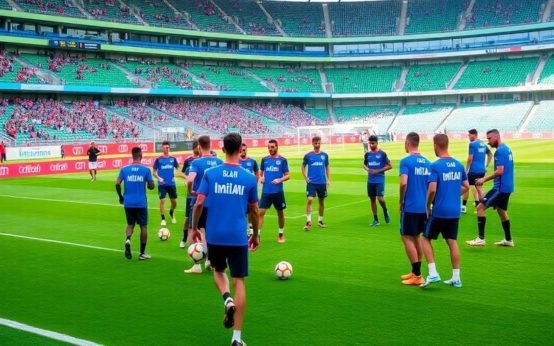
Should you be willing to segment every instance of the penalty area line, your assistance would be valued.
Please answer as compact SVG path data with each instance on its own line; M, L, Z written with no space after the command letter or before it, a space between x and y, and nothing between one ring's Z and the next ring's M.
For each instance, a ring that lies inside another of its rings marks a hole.
M17 238L32 240L46 242L72 246L88 248L98 250L117 252L122 252L123 250L108 248L89 245L69 242L62 241L42 238L33 237L13 234L0 232L0 236L14 237Z
M77 338L64 334L38 328L14 321L6 319L0 318L0 324L11 328L39 335L49 338L65 342L71 344L75 345L90 346L100 346L101 344L94 343L94 342Z

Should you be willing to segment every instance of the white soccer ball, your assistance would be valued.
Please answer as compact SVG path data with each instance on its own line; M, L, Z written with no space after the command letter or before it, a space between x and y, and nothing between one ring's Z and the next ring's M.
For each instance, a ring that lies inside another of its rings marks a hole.
M194 243L189 246L188 251L188 256L196 263L198 263L202 261L206 258L207 254L207 252L205 248L202 244L203 243Z
M158 232L158 238L159 236L160 240L165 241L169 239L170 237L170 230L166 228L160 228Z
M291 264L289 262L285 261L280 261L275 267L275 274L279 279L284 280L288 279L292 274L293 272L293 268Z

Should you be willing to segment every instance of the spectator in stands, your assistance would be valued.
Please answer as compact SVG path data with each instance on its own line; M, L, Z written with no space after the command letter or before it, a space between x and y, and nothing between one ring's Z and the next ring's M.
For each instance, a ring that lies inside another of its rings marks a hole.
M0 163L4 163L2 162L6 161L6 146L3 140L2 142L1 140L0 145Z

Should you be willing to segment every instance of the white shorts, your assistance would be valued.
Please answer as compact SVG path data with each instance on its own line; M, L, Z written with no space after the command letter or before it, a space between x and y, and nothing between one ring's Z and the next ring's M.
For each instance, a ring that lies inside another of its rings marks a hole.
M90 160L88 164L89 170L96 170L98 166L98 162L97 161L95 162L90 162Z

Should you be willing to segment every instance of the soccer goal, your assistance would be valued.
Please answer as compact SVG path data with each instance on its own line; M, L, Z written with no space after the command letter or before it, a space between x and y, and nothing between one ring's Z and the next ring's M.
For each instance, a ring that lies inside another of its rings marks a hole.
M361 133L362 132L357 130L355 125L335 124L336 125L322 126L303 126L297 128L297 151L303 151L311 149L311 141L314 136L320 136L322 140L322 145L325 145L324 151L344 151L345 147L345 137Z

